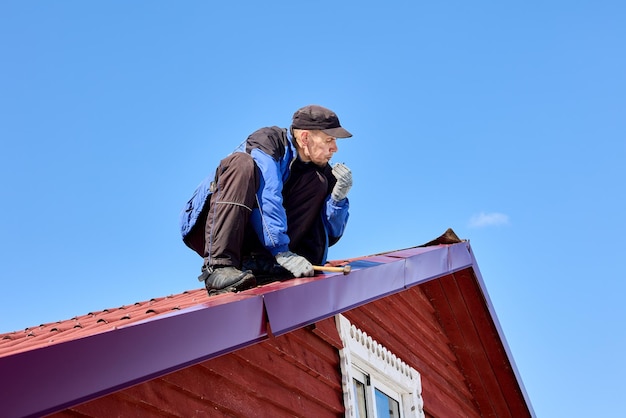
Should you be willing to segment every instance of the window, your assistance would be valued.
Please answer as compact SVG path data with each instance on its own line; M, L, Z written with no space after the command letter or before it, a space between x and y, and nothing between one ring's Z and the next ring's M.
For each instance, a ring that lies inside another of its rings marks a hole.
M388 349L354 326L342 315L337 315L336 320L344 348L340 350L341 368L343 379L344 404L346 409L345 417L362 418L424 418L423 403L421 396L421 378L418 372L409 366L392 353Z
M372 407L376 411L375 416L379 418L400 418L400 403L401 395L397 392L388 388L385 384L372 378L373 377L353 365L353 386L355 397L355 417L360 418L364 418L374 416L373 411L367 409Z

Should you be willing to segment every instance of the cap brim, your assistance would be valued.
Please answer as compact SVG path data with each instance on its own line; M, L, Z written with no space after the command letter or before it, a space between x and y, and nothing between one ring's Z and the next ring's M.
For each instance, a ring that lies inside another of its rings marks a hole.
M325 129L321 131L333 137L338 138L347 138L352 137L352 134L343 128L342 127L339 127L335 128Z

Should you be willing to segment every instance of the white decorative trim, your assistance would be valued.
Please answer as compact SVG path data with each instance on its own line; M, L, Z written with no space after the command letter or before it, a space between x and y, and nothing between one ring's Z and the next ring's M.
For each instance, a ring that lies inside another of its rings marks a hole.
M344 348L339 351L342 376L342 384L345 409L345 417L355 417L355 395L353 391L353 366L357 367L400 393L402 399L403 417L424 418L421 381L421 377L418 371L409 366L384 346L353 325L340 313L335 319Z

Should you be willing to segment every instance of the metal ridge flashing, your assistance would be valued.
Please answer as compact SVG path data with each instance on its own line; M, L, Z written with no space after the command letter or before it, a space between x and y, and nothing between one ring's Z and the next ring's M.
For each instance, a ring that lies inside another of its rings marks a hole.
M364 304L368 302L400 291L409 287L453 272L472 265L472 259L467 242L463 242L456 244L413 248L387 253L376 257L376 263L373 256L351 262L352 272L346 276L340 273L329 274L327 278L320 280L311 280L298 286L288 287L264 294L264 299L272 334L279 335Z
M90 336L6 357L0 358L0 374L3 378L0 384L0 415L5 418L20 417L39 417L108 394L129 386L249 345L267 338L267 330L262 297L252 296L221 304L203 304L169 314Z
M393 258L389 257L385 263L372 263L363 267L359 266L359 261L352 263L352 272L346 276L341 273L332 273L320 280L312 280L297 286L282 289L264 294L264 300L272 334L280 335L368 302L379 297L400 291L405 287L404 277L405 265L405 259Z
M426 247L433 249L427 252L421 251L414 255L407 255L406 262L406 286L408 287L422 283L446 274L450 274L473 265L474 261L470 251L469 243L465 242L449 245L443 245L435 247Z

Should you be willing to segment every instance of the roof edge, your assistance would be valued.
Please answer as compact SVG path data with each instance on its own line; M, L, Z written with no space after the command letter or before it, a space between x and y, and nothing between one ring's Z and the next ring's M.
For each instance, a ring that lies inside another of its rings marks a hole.
M0 415L7 418L18 417L36 417L52 413L83 402L147 380L268 338L262 296L252 296L229 303L213 306L205 304L98 334L0 358L0 375L11 377L0 382ZM72 376L66 379L59 379L59 376Z

